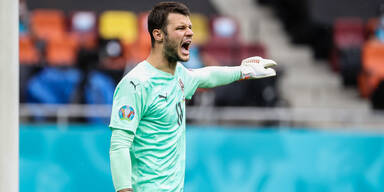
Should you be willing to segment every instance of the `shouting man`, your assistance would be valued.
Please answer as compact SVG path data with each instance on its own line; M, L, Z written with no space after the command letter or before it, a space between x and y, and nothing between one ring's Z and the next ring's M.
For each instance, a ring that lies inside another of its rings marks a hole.
M149 57L134 68L120 81L115 90L110 125L112 131L110 151L110 158L112 177L116 191L122 192L129 191L149 192L160 191L183 191L185 170L185 129L186 125L185 110L185 99L190 99L193 95L197 88L210 88L228 84L243 79L251 79L275 76L276 72L270 67L276 65L274 61L257 57L253 57L243 60L240 66L232 67L224 67L214 66L191 70L186 69L180 62L188 61L193 34L189 9L183 4L175 2L161 2L154 6L148 17L148 30L151 37L152 48Z

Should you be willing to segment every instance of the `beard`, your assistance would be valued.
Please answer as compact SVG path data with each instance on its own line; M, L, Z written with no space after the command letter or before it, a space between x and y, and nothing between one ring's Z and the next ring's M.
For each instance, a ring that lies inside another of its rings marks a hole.
M188 61L188 59L186 60L181 58L178 53L178 46L177 42L175 42L169 39L167 35L165 35L164 49L163 53L165 57L170 64L176 64L177 61L180 61L184 62Z

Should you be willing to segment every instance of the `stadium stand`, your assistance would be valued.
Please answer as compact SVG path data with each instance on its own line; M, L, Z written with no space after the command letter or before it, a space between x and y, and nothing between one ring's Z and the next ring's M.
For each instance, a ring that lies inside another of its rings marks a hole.
M67 14L60 10L54 9L37 9L32 11L33 18L32 31L39 41L43 41L44 46L40 49L43 53L43 72L36 75L38 77L53 69L46 69L45 65L55 67L64 67L69 70L78 70L80 74L75 83L67 84L74 93L65 95L76 95L71 98L48 101L39 98L38 94L28 88L27 102L52 103L72 103L107 104L111 102L105 95L111 91L109 86L96 86L94 82L101 82L95 79L103 79L107 82L117 83L124 73L130 70L134 64L146 58L150 50L150 38L147 31L146 20L149 12L136 13L131 11L111 10L106 10L97 15L94 11L85 10L79 11L72 11ZM190 16L194 26L196 43L191 50L191 61L185 64L193 68L214 65L238 65L243 58L256 55L266 57L266 49L259 43L246 43L240 39L239 23L233 18L222 15L207 16L201 13L194 13ZM232 93L230 98L224 93L237 88L227 87L215 90L216 98L212 102L219 106L242 105L272 106L258 99L263 101L262 93L265 87L275 87L275 83L268 81L263 82L258 83L252 82L243 82L233 85L240 90L251 88L252 92L239 91ZM90 59L97 64L90 63L86 58L96 54L97 58ZM99 101L95 99L99 95L104 95ZM255 98L246 98L251 95L260 95ZM33 78L33 82L44 77ZM54 72L56 74L61 73L61 69ZM50 19L43 19L52 14ZM86 90L87 94L79 93ZM37 83L30 83L30 87ZM68 27L63 24L68 22ZM26 54L31 54L27 49Z
M362 19L358 18L339 18L334 22L333 31L333 48L330 62L331 66L334 71L340 71L343 81L343 85L356 85L357 80L357 76L360 71L361 64L361 47L364 41L364 27Z
M372 39L379 39L378 28L380 23L378 17L384 12L380 1L373 0L369 2L358 0L352 2L343 0L335 2L331 1L303 0L303 1L275 0L259 0L258 2L272 8L274 13L282 23L292 42L298 45L308 45L313 50L315 61L310 63L328 63L321 60L329 59L330 68L337 73L337 78L341 79L342 85L347 86L352 85L353 89L365 98L370 98L373 107L372 90L379 91L380 78L375 78L371 79L371 74L378 74L381 69L378 65L369 67L365 66L367 62L365 58L366 56L366 47L371 47ZM354 87L358 83L358 90ZM329 98L335 101L336 98ZM332 6L326 6L332 3ZM376 106L372 108L378 109ZM378 42L377 46L381 45ZM368 68L370 72L367 72Z
M75 99L68 102L73 103L87 103L87 95L83 93L86 86L93 82L91 74L99 73L116 84L122 76L132 68L134 64L144 59L150 50L150 39L147 33L146 18L148 13L141 5L133 6L125 10L104 6L95 5L92 9L75 8L67 9L63 7L45 6L37 7L31 4L30 40L20 39L21 50L20 59L21 63L31 65L35 63L44 68L48 66L67 66L80 71L79 81L74 90ZM293 1L263 1L275 9L276 15L283 21L286 31L292 35L291 41L299 44L309 44L314 51L315 58L327 58L332 53L332 68L340 71L340 75L345 85L356 85L356 76L367 68L361 65L361 48L365 41L375 34L377 19L372 19L368 22L358 17L354 19L342 19L333 14L332 19L325 19L309 11L319 2L309 1ZM244 41L241 37L239 20L231 16L218 14L211 5L205 7L191 15L195 34L194 40L195 44L191 51L191 61L185 64L192 68L214 65L237 65L243 58L255 55L269 57L268 51L264 44L259 41L254 42ZM282 98L278 90L278 78L266 80L242 82L226 87L218 88L214 90L216 96L212 103L217 106L263 106L272 107L277 106ZM365 72L359 80L359 89L365 90L367 86ZM368 95L363 91L363 95L367 97L377 90L375 85L375 90L371 88ZM29 74L36 75L38 70L34 69ZM194 3L187 3L193 11ZM286 12L286 7L296 11ZM109 100L105 98L104 103L108 104ZM332 45L334 51L330 52ZM227 94L230 89L231 94Z

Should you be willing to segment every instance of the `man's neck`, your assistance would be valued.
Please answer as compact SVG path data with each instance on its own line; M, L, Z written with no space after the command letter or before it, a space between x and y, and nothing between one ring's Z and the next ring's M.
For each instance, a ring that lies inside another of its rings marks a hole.
M171 63L166 59L162 52L158 51L157 51L154 49L152 49L150 54L148 58L147 57L147 62L148 62L156 68L160 70L171 74L174 75L175 70L177 62Z

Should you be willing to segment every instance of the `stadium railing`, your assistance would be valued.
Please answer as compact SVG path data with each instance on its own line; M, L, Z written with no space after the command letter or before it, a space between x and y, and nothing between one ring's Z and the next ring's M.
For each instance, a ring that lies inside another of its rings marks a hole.
M349 129L382 130L384 127L384 112L374 111L369 109L355 108L289 108L277 107L271 108L249 107L224 107L202 106L188 106L186 110L188 124L230 124L274 126L283 127L306 127L321 128L325 129L330 127L334 128ZM72 123L71 118L94 118L96 117L109 119L111 111L111 105L88 105L70 104L62 105L40 104L20 104L20 122L26 122L38 109L40 117L46 117L55 118L60 128L65 129Z

